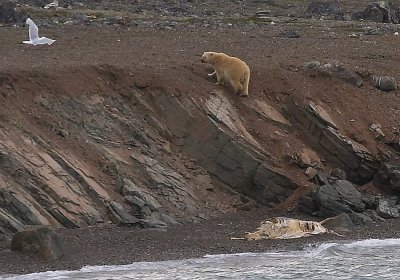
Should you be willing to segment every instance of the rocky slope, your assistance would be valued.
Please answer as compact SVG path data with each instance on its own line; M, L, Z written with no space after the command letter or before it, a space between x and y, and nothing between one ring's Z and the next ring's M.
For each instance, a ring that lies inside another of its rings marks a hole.
M397 79L397 69L393 63L398 36L364 35L365 23L336 21L284 20L274 24L268 19L255 22L221 23L218 28L196 27L196 33L178 27L162 31L142 27L54 26L40 30L58 41L55 45L36 48L17 44L26 37L26 28L1 28L0 33L5 42L0 51L5 54L0 74L0 205L0 233L9 235L30 225L40 224L72 228L108 222L135 227L163 227L186 221L197 221L228 212L243 211L262 206L296 210L298 199L316 188L322 175L349 180L359 189L376 195L383 191L396 194L399 123L399 98L396 91L384 92L374 87L372 76L390 75ZM202 52L213 49L237 55L246 60L252 69L249 98L233 96L230 87L219 88L207 74L212 70L199 62ZM312 213L322 209L314 197L305 196ZM287 38L287 29L296 31L301 37ZM393 167L379 169L383 161L391 163ZM361 212L366 208L349 206L352 211ZM383 25L367 23L378 30ZM332 182L322 180L322 186Z

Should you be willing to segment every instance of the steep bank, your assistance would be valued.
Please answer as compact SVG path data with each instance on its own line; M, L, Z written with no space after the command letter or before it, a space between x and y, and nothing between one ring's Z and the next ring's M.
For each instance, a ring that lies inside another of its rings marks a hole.
M294 182L279 172L279 165L275 170L266 166L268 155L246 129L233 104L221 90L207 97L175 94L175 90L188 91L158 77L145 81L135 81L135 74L127 70L107 65L68 69L56 72L26 72L22 74L4 74L4 97L7 110L3 111L4 126L2 132L3 209L2 218L5 232L13 232L31 224L47 224L72 228L109 221L141 227L170 224L180 221L202 219L218 213L232 211L237 207L254 207L256 198L264 203L271 202L278 203L285 199L296 186ZM264 191L266 177L276 180L276 191ZM155 75L138 70L139 79ZM185 69L180 69L172 75L185 76ZM252 184L259 189L249 188Z
M302 67L305 62L316 59L327 60L337 59L336 46L340 42L349 67L364 72L392 74L396 68L355 54L366 53L373 57L385 52L391 57L391 47L395 42L392 37L370 37L356 42L345 33L337 34L336 43L325 40L324 25L314 30L304 30L305 35L294 43L291 39L270 37L277 30L255 29L250 33L229 30L223 37L216 31L197 32L192 37L180 32L161 33L122 31L105 28L101 34L89 35L92 28L62 29L62 38L70 38L51 47L35 48L15 44L11 39L1 49L8 54L2 66L0 90L3 107L1 114L1 232L9 234L31 224L43 224L72 228L110 221L137 227L160 226L185 221L195 221L223 213L263 206L273 207L281 205L292 210L299 196L312 186L304 172L309 165L325 170L337 167L344 169L353 183L364 184L372 180L379 165L381 152L391 155L392 161L397 159L396 152L384 144L369 127L374 123L380 123L387 139L395 137L398 130L398 94L381 92L371 86L367 77L360 88L339 79L312 73ZM232 95L230 88L220 88L206 75L211 69L199 62L199 54L208 49L221 49L228 53L240 53L252 67L250 97L244 99ZM21 30L1 29L6 38L17 38ZM245 45L250 38L253 44L251 53ZM309 163L300 162L305 155L312 158ZM226 40L236 41L229 47L223 45Z

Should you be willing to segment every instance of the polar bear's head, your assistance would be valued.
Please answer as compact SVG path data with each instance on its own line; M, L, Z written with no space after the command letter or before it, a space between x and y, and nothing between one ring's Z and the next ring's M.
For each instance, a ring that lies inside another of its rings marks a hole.
M212 64L214 63L214 61L216 54L215 52L204 52L201 58L201 62L203 63L207 63Z

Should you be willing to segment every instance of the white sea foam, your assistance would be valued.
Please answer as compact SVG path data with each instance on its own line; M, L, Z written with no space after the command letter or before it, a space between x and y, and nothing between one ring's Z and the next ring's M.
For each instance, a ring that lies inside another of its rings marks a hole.
M230 257L251 257L259 255L261 253L237 253L233 254L216 254L210 255L208 254L203 257L203 258L212 259L218 259Z
M361 240L350 243L344 244L342 244L346 247L378 247L399 246L400 248L400 239L367 239L365 240Z
M204 258L211 259L221 259L237 257L250 257L248 258L255 257L265 256L276 257L300 257L298 256L312 257L317 256L322 253L326 250L330 248L338 245L338 243L323 243L316 246L310 246L303 249L287 251L278 251L258 253L245 253L227 254L205 255Z
M305 256L310 257L314 257L318 256L323 253L330 248L340 245L337 243L323 243L317 246L317 247L312 249L306 250Z

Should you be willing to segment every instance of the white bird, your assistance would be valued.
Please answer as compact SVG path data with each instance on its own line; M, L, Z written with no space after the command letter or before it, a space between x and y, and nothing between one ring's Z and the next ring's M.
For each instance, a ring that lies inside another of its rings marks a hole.
M45 44L51 45L52 44L56 41L45 37L41 37L39 38L38 32L38 28L34 22L29 18L26 20L26 24L30 25L29 26L29 41L23 41L24 44L30 44L36 46L36 45Z

